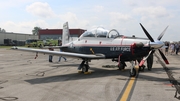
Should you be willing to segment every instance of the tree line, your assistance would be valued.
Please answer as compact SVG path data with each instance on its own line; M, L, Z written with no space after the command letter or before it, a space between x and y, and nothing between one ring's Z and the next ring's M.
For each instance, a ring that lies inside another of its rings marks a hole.
M33 31L32 29L32 34L35 35L39 35L39 30L42 28L35 26L37 27L34 27Z
M1 28L0 27L0 32L6 32L6 30Z
M42 28L38 27L34 27L33 31L32 29L32 34L35 35L39 35L39 30ZM0 27L0 32L6 32L6 30L1 28Z

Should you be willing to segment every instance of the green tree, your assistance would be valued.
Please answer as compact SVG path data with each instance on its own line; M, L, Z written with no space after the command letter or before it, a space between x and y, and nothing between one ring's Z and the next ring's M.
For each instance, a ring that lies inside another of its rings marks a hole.
M39 30L42 28L38 27L34 27L34 29L32 31L33 35L39 35Z
M1 29L0 27L0 32L6 32L5 29Z
M1 32L6 32L5 29L2 29Z

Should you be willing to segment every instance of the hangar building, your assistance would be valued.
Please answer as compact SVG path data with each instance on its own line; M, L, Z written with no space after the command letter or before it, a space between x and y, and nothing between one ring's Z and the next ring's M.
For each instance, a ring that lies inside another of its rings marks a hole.
M39 35L25 34L21 33L5 32L0 32L0 45L5 45L4 40L9 39L12 41L24 41L24 42L29 39L40 39L44 40L49 39L60 39L61 41L62 35L62 31L64 30L60 29L43 29L39 30ZM87 30L81 29L69 29L70 35L73 39L74 39L78 38L81 34L85 32Z
M42 29L40 30L39 31L39 39L45 40L46 39L60 39L61 41L62 37L62 34L63 30L61 29ZM81 29L69 29L70 35L72 38L78 38L81 34L85 32L87 30Z
M26 41L28 39L38 39L38 35L26 34L19 33L7 32L0 32L0 45L4 45L4 39L11 39L13 42L13 40L20 41Z

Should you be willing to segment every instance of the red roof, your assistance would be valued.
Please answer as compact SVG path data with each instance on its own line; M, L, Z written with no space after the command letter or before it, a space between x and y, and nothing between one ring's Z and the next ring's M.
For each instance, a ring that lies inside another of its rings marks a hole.
M59 34L57 35L62 34L62 29L42 29L40 30L39 31L39 35L46 35L50 34L53 35L51 34L55 35ZM86 31L87 30L79 29L69 29L70 33L71 34L80 35Z

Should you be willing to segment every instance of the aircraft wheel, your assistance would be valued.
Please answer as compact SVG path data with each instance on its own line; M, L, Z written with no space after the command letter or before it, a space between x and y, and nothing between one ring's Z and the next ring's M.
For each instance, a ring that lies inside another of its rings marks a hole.
M119 70L121 70L125 68L125 65L122 63L120 63L119 67L118 65Z
M149 72L152 68L153 62L153 55L150 55L148 59L147 60L147 65Z
M145 65L143 65L139 67L139 71L144 71Z
M88 72L88 68L89 70L88 65L84 64L82 68L82 71L83 73Z
M135 77L136 75L136 70L137 69L133 68L132 73L130 70L130 77Z
M152 67L150 66L149 65L148 70L151 71Z

